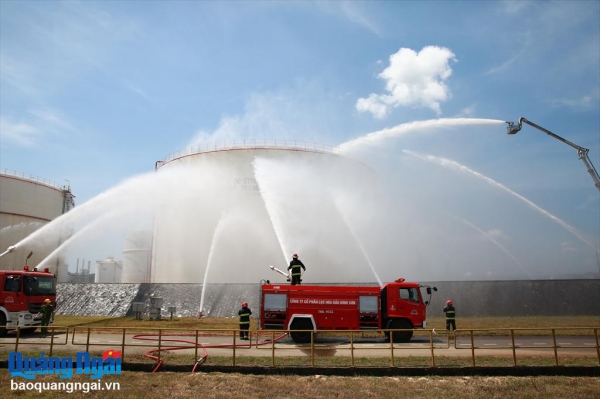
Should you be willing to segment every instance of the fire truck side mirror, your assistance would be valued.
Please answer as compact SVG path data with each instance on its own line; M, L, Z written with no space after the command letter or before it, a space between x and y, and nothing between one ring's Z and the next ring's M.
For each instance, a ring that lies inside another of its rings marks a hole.
M430 295L432 294L432 290L435 291L437 291L437 287L427 287L427 294Z

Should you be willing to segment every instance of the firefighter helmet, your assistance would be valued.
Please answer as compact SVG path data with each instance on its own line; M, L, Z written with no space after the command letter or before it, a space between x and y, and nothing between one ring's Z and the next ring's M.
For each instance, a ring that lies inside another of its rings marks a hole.
M44 303L51 303L51 300L50 299L46 299L45 298Z
M293 254L293 258L298 258L298 254Z
M450 306L454 304L453 303L452 300L447 300L446 303L446 305Z
M243 302L242 305L242 307L247 307L248 305L248 303L247 302Z

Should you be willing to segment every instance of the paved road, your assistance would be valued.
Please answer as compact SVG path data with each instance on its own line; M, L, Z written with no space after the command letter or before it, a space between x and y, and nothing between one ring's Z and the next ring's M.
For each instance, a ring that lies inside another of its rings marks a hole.
M121 349L123 334L93 333L88 338L87 334L78 332L73 337L73 333L57 332L54 337L40 338L38 333L23 336L19 340L18 351L42 351L49 352L52 339L53 351L85 351L88 343L91 350ZM315 356L334 356L383 357L390 356L390 344L382 338L363 338L357 337L353 338L354 354L352 354L350 339L346 337L317 337L315 341ZM273 345L268 334L259 337L258 342L254 339L250 342L236 339L236 356L271 356L275 346L276 356L305 356L311 353L310 344L297 345L288 337L281 338ZM559 355L598 356L595 338L591 336L560 336L555 339ZM515 336L515 344L517 355L554 355L552 337L530 336ZM468 336L459 336L455 341L448 342L445 335L433 338L433 345L435 356L471 356L471 342ZM474 337L475 355L512 355L511 337ZM394 356L431 356L431 345L429 337L415 337L408 343L394 344ZM213 356L232 356L233 336L201 336L197 339ZM127 353L139 353L158 347L158 337L152 334L140 335L126 334L125 339ZM163 336L161 340L161 347L180 346L185 347L183 353L194 353L195 336ZM16 336L11 334L4 338L0 338L0 352L15 351Z

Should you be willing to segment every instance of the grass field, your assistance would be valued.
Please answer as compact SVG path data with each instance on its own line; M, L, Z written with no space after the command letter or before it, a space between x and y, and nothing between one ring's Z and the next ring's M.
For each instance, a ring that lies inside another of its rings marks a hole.
M244 398L287 398L291 399L320 398L324 399L357 398L389 399L404 398L416 399L449 398L478 399L482 398L559 399L569 398L586 399L597 399L600 395L600 378L592 377L443 377L346 377L315 375L307 376L251 375L237 373L198 373L194 374L172 373L141 373L125 372L120 375L107 376L101 380L101 384L118 382L121 390L103 390L86 393L79 391L68 394L68 398L213 398L217 399ZM27 398L63 398L66 392L45 392L41 394L34 390L22 391L10 390L11 382L7 370L0 370L0 390L4 397ZM57 376L38 376L34 383L66 382ZM85 376L75 376L67 381L73 383L97 382ZM19 378L14 381L25 382Z

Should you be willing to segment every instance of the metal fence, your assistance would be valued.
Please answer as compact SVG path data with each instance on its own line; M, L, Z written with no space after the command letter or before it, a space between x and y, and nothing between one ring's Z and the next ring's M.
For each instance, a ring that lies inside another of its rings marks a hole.
M161 160L156 163L156 170L166 163L175 159L190 155L208 152L237 149L278 149L301 150L339 154L339 149L333 146L297 140L279 139L245 139L241 140L220 141L211 143L206 143L188 147L184 149L171 153Z
M49 339L43 340L24 334L17 327L15 334L1 339L0 343L8 350L13 346L15 352L30 346L48 346L47 356L52 356L54 351L90 351L90 349L103 347L120 348L123 363L127 354L131 356L137 348L146 350L145 356L162 365L166 352L185 350L193 353L197 363L206 358L207 349L225 350L225 356L230 358L231 365L235 367L241 356L258 356L270 358L270 367L277 367L284 357L289 365L290 360L309 357L310 367L316 367L315 358L332 351L338 354L342 352L350 359L350 367L356 367L356 359L363 357L376 350L385 352L389 358L389 367L396 367L397 358L423 352L423 357L428 357L428 367L437 367L435 358L458 356L465 357L468 350L473 368L477 366L476 359L483 353L502 356L512 355L512 367L518 366L518 358L525 351L535 351L536 356L554 356L554 366L560 366L559 355L566 352L572 354L575 349L580 356L595 357L600 367L599 327L521 328L486 329L462 329L449 333L426 329L412 330L386 330L376 331L379 337L385 332L389 333L389 341L366 345L357 341L374 332L356 331L318 331L324 338L317 339L315 331L295 330L250 330L250 340L243 342L238 338L240 331L236 329L192 329L128 327L74 327L48 326ZM310 332L310 342L305 344L295 344L289 340L283 343L279 341L290 332ZM414 331L413 343L397 343L393 341L393 331ZM589 341L583 345L563 344L557 337L566 338L566 331L571 336L583 337ZM525 336L548 340L547 344L528 345L515 342ZM489 345L477 341L491 336L504 343ZM345 337L344 343L335 340L341 335ZM218 342L209 343L205 342L210 337ZM252 350L240 356L240 350ZM415 340L422 341L421 345L414 345ZM534 336L528 335L529 331L536 331Z
M8 169L0 169L0 175L14 176L15 177L43 184L61 190L65 190L69 188L69 184L62 185L48 179L42 178L26 173Z

